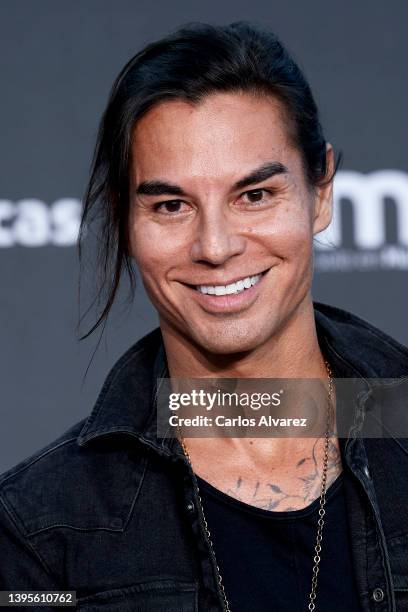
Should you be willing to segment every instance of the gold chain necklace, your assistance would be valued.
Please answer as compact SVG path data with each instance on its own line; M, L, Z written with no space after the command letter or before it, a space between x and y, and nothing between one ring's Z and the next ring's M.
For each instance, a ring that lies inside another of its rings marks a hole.
M317 594L317 585L322 539L322 535L324 523L326 496L328 457L329 442L330 438L331 412L332 405L331 402L333 387L333 381L331 368L329 363L325 360L326 369L328 374L329 388L327 404L327 415L325 437L321 491L320 496L318 525L313 557L314 565L312 571L312 584L309 599L308 610L312 612L316 609L315 602ZM221 591L224 602L224 607L226 612L231 612L231 610L225 591L220 569L217 562L211 537L204 511L201 497L197 482L195 482L200 509L208 541L216 565L218 583ZM179 426L177 426L182 447L192 471L193 469L191 459Z

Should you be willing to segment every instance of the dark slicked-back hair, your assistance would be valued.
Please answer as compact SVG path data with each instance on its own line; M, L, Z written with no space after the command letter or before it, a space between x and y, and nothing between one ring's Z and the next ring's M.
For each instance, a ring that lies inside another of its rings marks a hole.
M302 72L275 34L265 27L246 22L238 22L223 26L218 26L200 23L187 24L164 38L147 45L126 64L114 82L100 125L85 199L78 244L79 257L82 262L83 243L92 222L98 219L98 262L99 278L96 296L99 307L97 320L82 338L89 336L101 323L105 324L117 293L123 272L128 274L132 298L135 290L135 270L129 247L129 170L132 131L136 122L155 105L165 100L181 99L197 104L209 95L218 92L246 92L258 95L271 95L280 101L285 114L287 133L301 154L307 184L312 188L332 180L333 176L327 176L326 157L326 144L319 118L318 110L309 86ZM340 154L335 167L336 171L340 161Z

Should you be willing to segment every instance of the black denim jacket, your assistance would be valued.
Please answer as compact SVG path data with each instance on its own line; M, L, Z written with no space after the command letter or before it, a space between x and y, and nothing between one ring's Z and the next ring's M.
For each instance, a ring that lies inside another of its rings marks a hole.
M117 362L108 376L90 416L73 426L56 440L0 476L0 590L76 590L77 610L91 612L220 612L224 609L216 577L216 568L198 509L195 478L176 439L157 439L153 398L157 376L168 376L161 333L159 327L131 347ZM321 350L331 363L335 376L361 379L363 389L355 408L355 419L347 438L340 438L347 511L350 526L354 569L363 612L408 610L408 440L399 438L364 439L361 435L371 378L399 378L408 376L408 350L382 332L348 312L315 302L315 320Z

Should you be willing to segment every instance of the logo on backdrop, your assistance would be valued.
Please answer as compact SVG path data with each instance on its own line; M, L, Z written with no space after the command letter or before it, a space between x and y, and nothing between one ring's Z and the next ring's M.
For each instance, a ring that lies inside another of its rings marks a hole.
M408 174L394 170L381 170L366 174L350 171L339 172L334 181L333 218L329 228L315 237L315 270L320 271L368 270L383 269L408 269Z
M315 237L315 271L320 272L329 272L353 270L357 271L387 269L408 270L408 173L396 170L381 170L365 174L353 171L342 171L337 174L334 184L334 204L333 219L329 228ZM82 206L80 200L72 198L63 198L49 204L37 199L25 199L15 202L0 199L0 248L21 247L41 247L51 245L58 247L70 247L75 245L78 233Z
M29 198L14 202L7 200L0 200L0 248L6 248L18 246L27 247L41 247L49 245L53 245L61 247L72 246L76 243L79 228L82 205L80 200L71 198L62 198L49 205L41 200Z

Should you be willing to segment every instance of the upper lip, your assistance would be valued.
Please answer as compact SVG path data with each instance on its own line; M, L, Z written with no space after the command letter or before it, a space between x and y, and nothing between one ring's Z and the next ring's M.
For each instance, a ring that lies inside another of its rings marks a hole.
M184 283L195 287L198 286L226 286L230 284L236 283L238 281L248 277L256 276L265 272L270 269L270 267L258 272L247 274L241 274L238 276L236 276L232 279L225 281L224 279L217 281L206 282L196 283Z

